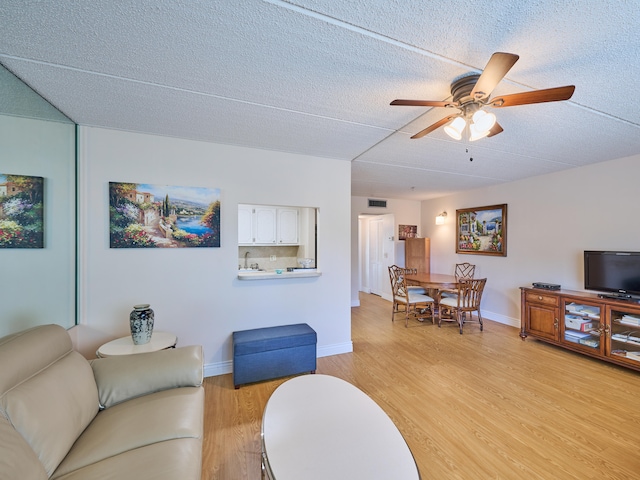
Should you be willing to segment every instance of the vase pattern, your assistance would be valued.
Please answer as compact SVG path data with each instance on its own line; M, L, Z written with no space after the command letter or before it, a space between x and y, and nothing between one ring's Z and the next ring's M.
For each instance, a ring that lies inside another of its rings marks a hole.
M130 325L131 333L134 345L142 345L148 343L150 340L153 332L154 322L154 311L151 309L149 304L142 304L133 306L134 310L130 314Z

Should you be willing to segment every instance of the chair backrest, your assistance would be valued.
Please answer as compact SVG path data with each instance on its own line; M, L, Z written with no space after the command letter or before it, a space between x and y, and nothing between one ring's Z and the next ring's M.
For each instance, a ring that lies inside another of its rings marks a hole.
M416 274L418 269L404 268L398 267L397 265L393 265L388 267L390 277L391 285L391 290L393 295L399 297L408 298L408 293L405 275Z
M475 310L479 309L482 295L487 279L483 278L481 279L460 279L458 282L459 289L458 300L458 308L466 310Z
M455 275L458 280L463 279L474 278L475 270L476 266L467 262L462 263L455 264Z

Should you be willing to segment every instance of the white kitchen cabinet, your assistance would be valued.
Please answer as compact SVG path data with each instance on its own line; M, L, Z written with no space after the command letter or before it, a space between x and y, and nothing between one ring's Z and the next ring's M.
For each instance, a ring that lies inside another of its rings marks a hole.
M254 221L255 227L254 244L262 244L269 245L276 244L277 237L276 236L276 208L267 206L256 206L254 209Z
M283 208L279 207L277 210L277 243L280 245L295 245L299 243L299 224L298 220L299 212L297 208Z
M299 213L298 208L239 204L238 209L238 245L299 245L299 232L298 217Z
M254 243L253 230L253 207L249 205L238 205L238 243L241 245L250 245Z

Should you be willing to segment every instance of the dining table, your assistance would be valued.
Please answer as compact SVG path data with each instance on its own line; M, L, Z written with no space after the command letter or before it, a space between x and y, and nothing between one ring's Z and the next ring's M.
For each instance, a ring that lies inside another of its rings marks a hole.
M455 275L435 273L415 273L417 274L406 275L405 278L408 285L418 285L424 287L427 291L428 295L434 299L434 306L432 314L440 316L439 291L444 289L449 290L456 290L458 287L458 281Z
M415 273L417 274L406 275L405 278L408 284L423 286L426 290L456 289L458 285L458 282L456 276L448 274L432 273Z

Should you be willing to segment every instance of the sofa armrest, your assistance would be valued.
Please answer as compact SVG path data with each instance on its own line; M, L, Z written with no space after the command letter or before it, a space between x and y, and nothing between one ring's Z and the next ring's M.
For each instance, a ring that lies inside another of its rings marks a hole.
M139 354L108 357L90 360L98 390L100 408L106 408L130 399L159 391L180 387L201 386L203 379L203 352L201 346L189 346Z

